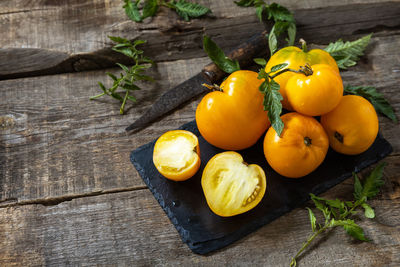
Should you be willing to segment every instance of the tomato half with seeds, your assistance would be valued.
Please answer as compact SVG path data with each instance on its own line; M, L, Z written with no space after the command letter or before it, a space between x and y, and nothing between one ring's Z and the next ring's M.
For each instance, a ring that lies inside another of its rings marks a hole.
M329 53L321 49L313 49L307 52L297 47L290 46L281 49L272 55L267 64L265 68L265 72L270 72L272 67L279 64L285 63L289 64L285 68L297 70L302 66L304 66L307 62L310 66L317 64L325 64L330 66L339 73L339 69L335 60ZM286 72L273 79L280 85L280 92L283 98L282 103L283 107L289 110L294 110L290 104L287 99L286 89L286 85L289 78L296 74L292 72Z
M368 149L372 145L375 140L379 130L379 123L377 114L372 104L367 100L360 96L352 95L347 95L342 97L342 99L337 107L327 114L321 117L321 122L329 138L330 146L336 151L343 154L352 155L360 154Z
M211 210L217 215L225 217L237 215L249 211L259 204L265 194L266 186L266 177L262 168L255 164L248 164L244 162L242 157L238 152L228 151L217 154L209 160L203 172L201 183L207 203Z
M153 156L153 162L157 170L165 177L171 180L178 181L183 181L190 178L198 171L201 162L200 157L200 150L197 136L191 132L184 130L173 130L165 133L157 139L154 147Z
M196 122L201 135L211 144L219 148L227 150L239 150L247 148L256 143L270 125L268 117L263 105L263 94L259 91L259 87L262 81L257 78L258 74L252 71L241 70L233 73L220 85L220 89L209 93L205 96L198 105L196 111Z
M329 140L322 126L317 120L312 117L307 116L294 112L280 116L284 124L284 128L280 136L276 132L272 127L268 130L264 140L264 154L270 166L278 173L286 177L293 178L300 178L314 171L323 161L327 153L329 146Z

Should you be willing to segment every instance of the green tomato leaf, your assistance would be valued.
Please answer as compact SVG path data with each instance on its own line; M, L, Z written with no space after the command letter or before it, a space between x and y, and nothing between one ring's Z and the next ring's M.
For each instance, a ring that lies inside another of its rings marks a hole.
M275 33L275 25L274 25L271 30L269 34L268 35L268 43L271 57L277 50L278 48L278 43L276 34Z
M289 64L286 63L281 63L283 64L278 64L272 67L270 73L278 71L284 68Z
M375 217L375 213L373 208L371 207L366 203L363 203L361 204L364 209L364 214L366 218L370 218L371 219Z
M108 36L109 39L117 43L122 44L129 44L129 40L121 37L112 36Z
M199 17L211 12L212 11L208 8L196 3L188 2L184 0L180 0L178 1L174 1L168 2L168 7L169 7L175 10L179 16L183 18L185 21L189 21L192 17L193 18Z
M273 18L275 22L282 21L290 22L294 22L294 18L292 13L286 8L276 3L271 3L266 9L266 11L268 15L268 19L269 19Z
M264 107L264 110L268 111L268 117L271 123L272 128L276 131L279 136L280 136L283 130L284 126L283 122L280 117L282 110L282 106L281 102L283 99L279 91L280 87L279 84L272 80L268 82L268 78L266 78L264 82L261 84L259 89L264 93L264 99L263 103Z
M354 238L363 241L369 241L365 236L362 228L353 221L355 220L347 219L345 220L337 220L333 221L332 225L335 226L342 226L346 232Z
M124 0L125 4L123 7L125 10L126 15L132 20L136 22L141 22L142 20L142 18L139 11L138 5L139 1L132 2L131 0Z
M157 12L158 8L158 5L157 0L146 0L144 3L143 9L143 13L142 17L143 19L145 18L154 16Z
M233 61L227 57L225 55L221 48L207 36L205 35L203 38L203 47L205 51L211 60L222 70L227 73L231 73L241 69L240 68L238 61Z
M267 62L264 58L254 58L253 61L257 64L263 66L264 66L268 63Z
M125 72L129 73L130 72L129 68L125 65L120 63L116 63L118 66L122 68Z
M314 214L310 208L307 208L309 213L309 217L311 225L312 231L315 232L316 230L316 218Z
M295 41L296 33L296 24L294 23L290 23L287 30L288 34L288 39L286 39L288 43L288 46L293 46Z
M356 173L353 173L354 181L354 194L353 192L354 197L356 200L360 200L362 198L362 194L363 188L359 179Z
M256 15L261 23L263 20L263 15L265 7L266 6L261 5L259 6L257 6L256 9Z
M239 1L234 1L235 4L242 7L246 7L255 6L258 1L259 3L259 0L241 0Z
M346 85L344 88L344 92L349 94L358 95L363 97L370 101L377 111L378 112L386 116L394 122L397 123L397 119L393 109L389 102L387 101L381 93L377 92L376 88L371 86L356 86Z
M366 179L364 183L363 184L363 190L361 196L369 199L374 197L379 193L380 187L385 183L382 179L383 174L383 170L386 164L387 163L383 162L376 167Z
M359 57L363 55L365 49L369 43L371 38L372 34L363 37L357 40L350 42L344 42L340 39L334 43L330 43L324 50L328 52L337 62L339 68L346 69L351 66L354 66L359 59Z

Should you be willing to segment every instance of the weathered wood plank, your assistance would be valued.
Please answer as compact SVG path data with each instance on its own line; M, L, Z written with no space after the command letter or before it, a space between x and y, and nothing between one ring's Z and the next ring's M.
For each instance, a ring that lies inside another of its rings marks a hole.
M138 102L133 104L127 115L122 116L118 114L119 104L112 99L104 98L97 101L89 101L89 97L98 93L97 81L107 79L103 71L87 72L4 81L0 81L0 117L7 126L0 128L0 200L5 205L18 202L24 203L44 199L62 198L77 195L140 188L144 187L142 180L129 162L129 154L131 150L152 140L167 130L178 128L181 124L194 120L194 114L199 98L186 105L140 132L130 135L126 135L124 128L143 113L162 92L184 80L200 70L202 66L210 61L206 58L160 63L152 74L157 77L158 83L144 85L144 90L137 92ZM374 85L387 97L396 110L396 114L400 119L400 95L398 89L400 82L399 54L395 51L400 43L400 35L373 37L370 49L359 65L341 73L344 81L355 85ZM380 120L382 133L394 147L394 154L400 154L400 127L381 115Z
M167 61L200 57L205 56L201 43L202 35L207 32L224 50L230 50L251 36L262 31L262 26L254 15L254 9L237 7L232 1L199 1L211 7L215 16L186 22L179 20L175 14L163 8L155 19L149 19L143 23L134 23L126 17L120 3L104 1L58 1L49 3L44 1L34 4L25 0L20 0L11 9L8 1L1 1L0 10L6 10L0 14L0 29L7 34L0 41L0 79L23 77L112 67L116 62L129 63L126 58L110 50L111 43L106 36L111 35L124 36L130 39L143 39L148 40L145 51L156 61ZM298 26L298 36L312 42L323 44L340 38L353 39L359 35L371 32L389 32L400 28L400 1L392 2L373 1L369 4L362 1L340 1L330 2L328 8L323 1L307 1L307 3L293 3L293 1L277 1L294 10ZM39 29L46 29L46 32L37 33ZM102 23L98 24L98 17L102 18ZM27 6L33 8L30 12ZM323 19L319 16L323 12Z
M125 265L144 266L163 265L174 266L179 265L214 266L218 265L253 266L288 266L290 259L300 247L303 242L311 232L307 211L303 209L296 209L228 247L207 256L194 255L181 240L178 234L156 201L148 190L136 191L76 199L53 206L34 205L0 208L0 265L48 265L52 266L69 265ZM376 200L370 202L375 209L377 217L371 220L360 217L359 222L372 242L355 242L340 229L331 232L326 239L319 239L310 251L301 258L300 266L398 266L400 262L400 241L398 236L400 224L400 199L398 194L395 198L389 197L392 184L387 180L383 191ZM352 181L349 179L324 194L325 197L350 199L352 192ZM392 171L400 172L399 157L389 157L385 177L390 176ZM397 175L397 184L393 187L399 192L399 180Z

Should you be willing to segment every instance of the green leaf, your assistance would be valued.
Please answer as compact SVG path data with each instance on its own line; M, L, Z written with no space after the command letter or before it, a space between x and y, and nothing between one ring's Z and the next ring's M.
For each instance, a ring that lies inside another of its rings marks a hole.
M364 209L364 214L366 218L370 218L371 219L375 217L375 213L373 208L371 207L366 203L363 203L361 204Z
M317 209L318 209L322 212L324 216L326 221L328 221L330 218L331 212L327 206L319 201L320 197L315 196L314 194L310 193L311 200L313 201Z
M347 219L345 220L337 220L333 221L332 225L335 226L342 226L347 233L353 237L359 240L364 241L369 241L365 236L362 228L353 221L355 220Z
M120 67L124 70L124 71L128 73L130 71L128 67L126 65L119 63L115 63Z
M281 21L294 22L293 14L286 8L276 3L273 3L267 7L266 10L266 11L268 15L268 19L269 19L273 18L275 22Z
M176 11L178 15L182 17L185 21L189 21L192 17L193 18L199 17L211 12L212 11L208 8L196 3L188 2L184 0L181 0L177 1L172 1L168 2L168 6Z
M356 86L346 85L344 88L344 92L349 94L358 95L363 97L370 101L377 111L378 112L383 114L389 118L394 122L397 123L397 119L393 109L390 104L384 97L381 93L377 92L376 88L371 86Z
M259 6L257 6L256 9L256 15L261 23L263 20L263 11L264 13L265 6L261 5Z
M227 73L231 73L235 71L240 70L240 67L238 61L233 61L225 56L225 55L221 48L217 46L217 44L212 41L209 37L205 35L203 38L203 47L205 51L211 60L222 70Z
M383 162L378 165L371 173L366 179L364 183L363 184L363 190L361 196L369 199L374 197L379 193L380 187L385 183L382 179L383 174L383 170L386 164L387 163Z
M107 72L105 73L115 81L117 81L118 80L116 76L109 72Z
M354 181L354 194L353 192L354 197L356 200L360 200L362 198L362 194L363 188L359 179L356 173L353 173Z
M358 60L360 56L362 56L364 51L368 44L371 38L372 34L363 37L357 40L350 42L344 42L340 39L334 43L330 43L324 50L328 52L338 63L338 67L342 69L346 69L351 66L355 65Z
M136 102L136 98L134 96L128 95L127 98L132 101L135 102Z
M283 64L279 64L272 67L270 72L275 72L280 70L284 68L289 64L287 63L281 63Z
M111 49L117 52L121 53L128 57L133 58L135 54L133 50L132 52L132 49L128 47L115 47L115 46Z
M235 4L242 7L247 7L254 6L258 3L256 2L260 2L261 1L253 0L241 0L239 1L234 1Z
M294 23L290 23L287 30L288 34L288 36L287 43L288 41L288 46L293 46L295 41L296 33L296 24Z
M255 63L259 65L264 66L268 63L267 62L264 58L255 58L253 59Z
M129 45L129 40L121 37L112 36L108 36L109 39L117 43L122 44L126 44L128 43Z
M268 111L268 117L271 123L272 128L276 131L276 133L280 136L283 130L284 126L283 122L280 117L282 110L282 106L281 102L283 99L279 91L280 87L279 84L272 80L268 82L268 78L266 78L264 82L260 85L260 89L264 94L264 99L263 103L264 107L264 110Z
M107 90L105 86L102 84L104 83L98 82L99 85L102 90L105 94L107 94Z
M125 4L123 7L125 10L126 15L132 20L136 22L141 22L142 20L142 18L139 11L138 5L139 1L132 2L131 0L124 0Z
M312 231L315 232L316 230L316 218L314 214L310 208L307 208L309 212L309 217L311 225Z
M273 55L278 48L278 44L277 37L275 33L275 25L274 25L271 30L269 34L268 35L268 43L271 57Z
M116 99L122 102L123 100L123 98L117 93L111 93L111 96Z
M157 0L147 0L144 2L142 18L144 19L145 18L154 16L157 12L158 8L158 5Z

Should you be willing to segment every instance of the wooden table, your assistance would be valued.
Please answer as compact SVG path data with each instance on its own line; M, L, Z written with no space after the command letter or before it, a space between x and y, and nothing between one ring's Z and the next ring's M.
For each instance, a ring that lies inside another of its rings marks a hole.
M125 16L121 1L90 0L74 1L60 0L50 1L2 0L0 6L0 265L28 266L33 265L167 265L171 266L238 265L288 266L291 258L311 232L307 212L304 208L296 209L226 248L206 256L194 255L181 240L179 235L130 162L129 155L132 150L151 141L164 133L194 119L194 112L200 97L185 105L138 133L127 135L124 128L142 114L160 94L195 74L210 61L202 50L202 34L207 33L227 52L262 29L252 8L239 8L231 1L197 1L212 9L214 15L188 22L181 21L172 11L162 8L156 17L136 24ZM400 1L388 2L375 0L301 1L277 1L294 11L298 27L298 36L318 45L324 45L339 38L353 40L374 31L373 37L365 55L357 66L341 73L345 83L374 86L386 96L400 119ZM400 127L385 117L379 116L382 135L393 145L394 152L384 160L388 164L384 172L385 185L378 197L370 202L376 211L376 218L371 220L360 217L359 221L372 242L364 243L354 241L338 228L314 244L299 261L300 266L400 266ZM118 72L114 62L130 63L127 59L112 51L108 35L149 40L144 51L157 62L150 74L156 78L156 83L143 83L145 89L136 93L138 101L129 105L127 115L119 116L119 104L112 99L102 98L97 101L89 101L89 97L99 93L98 81L108 82L105 71ZM352 199L353 179L349 179L325 193L324 197ZM369 167L363 174L369 173Z

